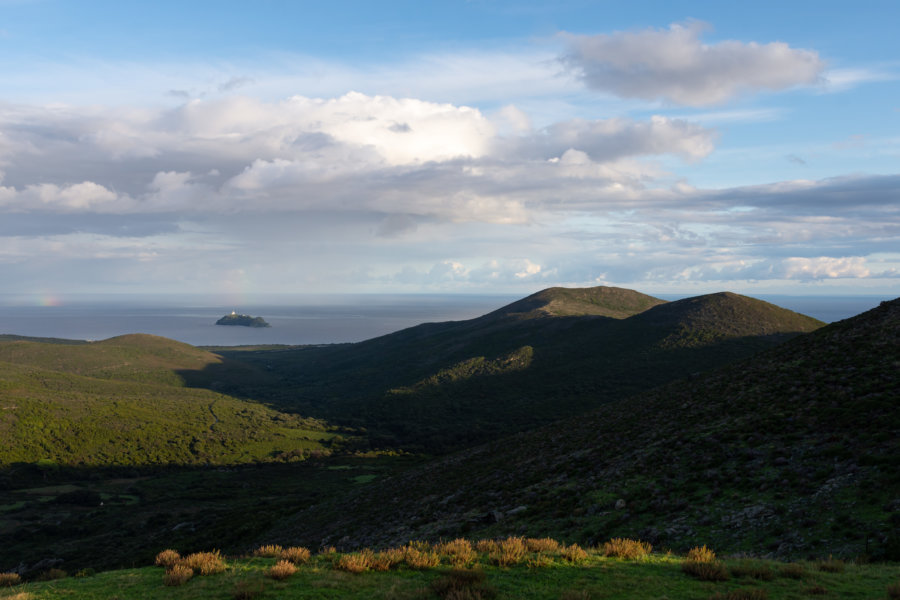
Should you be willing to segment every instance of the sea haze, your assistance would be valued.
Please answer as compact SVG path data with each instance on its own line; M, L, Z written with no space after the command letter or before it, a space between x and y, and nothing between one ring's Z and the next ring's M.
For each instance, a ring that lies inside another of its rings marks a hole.
M99 340L130 333L146 333L165 337L200 346L224 346L266 344L315 344L357 342L423 323L467 319L477 317L518 299L518 296L482 295L364 295L273 297L247 303L225 304L210 298L160 296L151 298L133 296L55 299L41 304L35 299L0 295L0 333L40 337L51 337L82 340ZM876 306L889 298L872 296L837 297L764 295L757 297L783 307L829 322L851 317ZM272 327L263 329L234 326L216 326L216 320L232 311L264 318ZM663 299L673 300L679 297L660 294Z

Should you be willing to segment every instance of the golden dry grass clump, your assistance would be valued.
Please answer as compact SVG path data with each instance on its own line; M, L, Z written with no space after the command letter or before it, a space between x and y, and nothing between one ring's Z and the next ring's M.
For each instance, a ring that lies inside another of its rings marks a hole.
M167 569L163 577L163 581L166 586L178 586L182 585L188 581L193 577L194 573L192 568L183 564L176 564Z
M286 579L296 573L297 567L294 563L288 560L279 560L276 564L266 571L266 575L272 579L281 580Z
M471 543L467 540L463 538L457 538L457 539L439 544L436 549L438 554L447 558L451 565L458 567L463 567L475 561L477 554Z
M289 547L282 550L281 551L278 556L281 560L286 560L294 564L303 564L309 561L311 557L311 551L304 547Z
M685 560L682 564L682 571L686 574L696 578L702 581L710 581L715 582L729 580L730 574L726 566L720 561L703 562L690 560Z
M636 559L645 558L652 550L652 545L648 543L637 540L633 540L625 538L614 538L604 543L603 548L604 556L611 557L609 556L627 559Z
M567 561L575 563L583 561L588 558L588 553L581 547L577 544L574 543L569 546L563 547L560 552L561 556Z
M11 587L17 585L21 583L21 578L19 574L10 572L8 573L0 573L0 587Z
M200 552L189 554L178 561L175 566L181 565L190 568L195 574L204 575L210 575L220 573L226 571L226 565L219 550L208 552Z
M171 567L177 563L181 558L180 554L176 551L172 549L165 549L156 555L154 563L157 566L161 566L167 568Z
M560 550L560 543L552 538L527 538L525 542L528 552L547 553L554 553Z
M436 552L432 550L425 544L410 543L405 549L404 561L410 568L419 570L437 567L440 563L440 555Z
M520 537L510 537L497 543L497 549L489 554L490 561L499 566L508 566L518 564L525 561L528 551L524 538Z
M283 550L282 546L273 544L268 545L263 545L257 548L254 552L254 556L260 557L271 558L275 558L279 557Z
M686 560L698 562L713 562L716 558L716 553L705 545L691 548L686 556Z

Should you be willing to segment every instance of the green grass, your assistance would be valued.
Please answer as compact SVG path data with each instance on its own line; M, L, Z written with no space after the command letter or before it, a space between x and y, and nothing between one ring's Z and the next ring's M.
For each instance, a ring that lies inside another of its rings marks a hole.
M654 554L643 560L633 561L602 557L595 549L580 563L574 565L549 552L540 563L496 567L481 553L476 568L484 573L483 578L466 578L471 586L492 590L495 595L484 597L558 600L572 598L602 598L631 599L666 598L670 600L703 599L737 590L765 589L770 600L799 600L809 598L811 587L827 589L824 598L868 599L885 597L887 587L900 580L900 564L851 565L842 573L817 572L812 563L806 565L806 575L801 579L778 577L765 581L744 577L734 577L725 582L702 582L684 574L681 569L682 557ZM414 570L404 566L391 571L354 574L336 570L332 564L336 557L318 555L287 579L278 582L265 575L276 559L254 558L227 559L228 568L224 573L208 576L196 576L180 587L163 586L163 568L151 567L104 572L89 577L69 578L47 582L33 582L0 591L0 596L30 600L65 598L79 600L115 598L126 599L231 598L240 590L255 592L254 598L318 599L325 598L366 599L376 598L413 600L439 598L436 591L447 588L436 584L443 578L453 577L449 563L432 569ZM765 561L774 573L779 571L780 563ZM738 562L725 561L730 566Z

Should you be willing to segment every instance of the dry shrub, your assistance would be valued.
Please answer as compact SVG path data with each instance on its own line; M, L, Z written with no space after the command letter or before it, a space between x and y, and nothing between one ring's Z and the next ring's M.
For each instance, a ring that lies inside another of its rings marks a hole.
M437 553L430 550L422 550L421 546L417 547L411 543L405 550L404 560L409 567L413 569L423 569L432 568L438 566L440 562L440 557Z
M496 597L496 590L488 584L486 576L481 570L454 569L431 583L431 590L439 597L445 600L482 600Z
M193 577L194 573L193 569L187 565L183 564L176 564L166 570L162 580L166 586L178 586L182 585L188 581Z
M10 587L21 584L21 578L19 574L10 572L8 573L0 573L0 587Z
M318 554L323 555L333 555L337 553L336 547L332 546L324 546L326 547L322 547L319 551Z
M489 539L484 539L477 541L475 547L478 552L487 554L498 551L498 544L495 540Z
M36 579L38 581L49 581L61 579L66 578L68 575L66 571L58 568L52 568L37 576Z
M378 571L387 571L398 566L405 560L406 550L402 548L390 548L374 554L371 563L371 569Z
M524 541L529 552L535 552L542 553L540 552L554 553L558 551L560 547L560 543L552 538L529 538Z
M890 600L900 600L900 583L895 584L887 586L887 595Z
M455 566L460 567L464 566L475 561L477 554L469 541L463 538L459 538L452 541L443 543L437 546L436 550L439 555L447 557L450 563Z
M682 564L682 571L687 574L703 581L724 581L729 579L729 572L726 566L720 561L702 562L686 560Z
M652 550L652 545L642 541L623 538L614 538L604 543L603 550L604 555L627 559L637 559L646 557Z
M710 596L709 600L768 600L768 595L767 590L760 588L745 588L730 591L726 593L718 593Z
M304 547L290 547L282 550L279 555L278 558L289 561L295 564L303 564L309 561L311 557L311 551Z
M176 550L170 549L165 549L157 554L155 558L154 565L169 568L176 564L181 558L180 554Z
M688 553L686 557L687 560L698 562L713 562L716 558L716 553L705 545L699 547L693 547Z
M779 570L779 574L781 577L795 579L802 579L806 573L804 568L802 565L795 563L787 563L789 564L782 565Z
M27 592L19 592L14 594L3 596L3 600L34 600L34 594Z
M226 571L226 565L221 556L220 551L216 550L211 552L199 552L190 554L182 558L176 565L180 565L188 567L195 573L201 575L210 575L220 573Z
M749 561L745 560L738 563L730 568L731 574L736 577L750 577L755 579L769 581L774 578L774 573L769 565L756 561Z
M373 551L369 549L365 549L359 552L341 555L335 564L335 568L352 573L361 573L369 569L372 565L374 557Z
M819 570L826 572L837 573L843 572L845 568L845 564L843 560L834 558L830 555L827 560L820 561L818 565Z
M524 562L527 552L527 548L523 537L510 537L500 541L497 545L497 550L491 553L489 557L492 562L499 566L508 566Z
M272 579L281 580L286 579L296 573L297 569L296 565L292 562L287 560L279 560L276 564L266 571L266 575Z
M588 553L577 544L574 543L569 546L563 547L561 550L562 557L571 562L580 562L586 560L588 557Z
M536 553L526 559L526 564L529 568L534 569L544 568L549 567L553 565L553 560L549 557L540 553Z
M274 558L278 558L283 551L282 546L273 544L268 545L263 545L258 548L254 551L254 555L258 557Z

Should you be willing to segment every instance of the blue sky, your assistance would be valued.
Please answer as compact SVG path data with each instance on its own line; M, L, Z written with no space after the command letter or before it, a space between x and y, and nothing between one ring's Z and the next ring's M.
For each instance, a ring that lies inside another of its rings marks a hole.
M499 2L121 2L0 0L0 274L18 294L197 292L233 295L259 293L412 292L528 293L552 285L615 285L659 293L702 293L726 289L747 293L899 295L900 271L900 6L895 2L764 2L742 5L718 2Z

